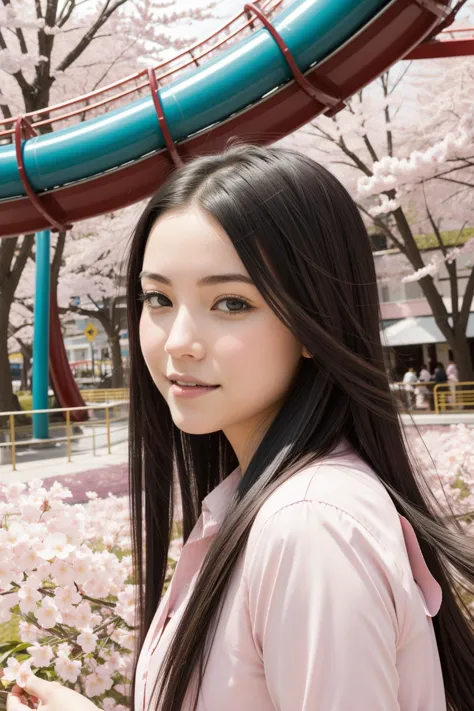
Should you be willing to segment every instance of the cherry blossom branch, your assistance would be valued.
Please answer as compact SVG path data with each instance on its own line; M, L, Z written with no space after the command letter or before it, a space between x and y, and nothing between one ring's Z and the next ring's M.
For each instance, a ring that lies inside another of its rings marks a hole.
M80 56L93 40L98 31L107 21L116 10L126 2L126 0L117 0L114 4L111 0L107 0L101 12L96 20L79 41L76 45L57 66L57 71L64 71L75 62L76 59Z

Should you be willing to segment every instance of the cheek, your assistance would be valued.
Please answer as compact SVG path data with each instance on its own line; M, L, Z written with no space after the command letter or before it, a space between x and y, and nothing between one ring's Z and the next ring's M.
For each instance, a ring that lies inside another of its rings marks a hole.
M226 378L230 384L234 383L240 388L245 382L245 388L247 395L253 390L257 393L268 390L269 394L281 395L286 389L293 378L300 360L301 348L291 333L276 319L262 319L239 332L238 336L220 339L216 354L217 359L226 371Z

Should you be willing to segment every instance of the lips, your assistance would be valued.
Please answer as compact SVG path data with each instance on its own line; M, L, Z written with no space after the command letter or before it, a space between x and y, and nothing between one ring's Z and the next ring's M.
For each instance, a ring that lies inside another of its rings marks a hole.
M208 387L213 388L219 386L217 385L208 383L201 380L190 375L183 375L176 373L172 373L166 377L171 383L185 387L187 386L194 387L192 386Z
M185 387L186 388L195 389L202 388L213 389L219 387L219 386L208 385L204 385L197 383L196 384L190 383L179 382L177 381L171 380L172 385L175 385L181 388Z

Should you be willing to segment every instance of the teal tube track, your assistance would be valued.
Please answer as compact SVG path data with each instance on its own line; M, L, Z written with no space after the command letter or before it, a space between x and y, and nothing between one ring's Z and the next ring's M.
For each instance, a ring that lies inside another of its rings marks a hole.
M258 101L266 94L289 81L292 76L287 64L273 39L265 29L254 33L211 61L181 76L159 91L163 107L173 140L177 142L226 119ZM23 148L25 168L32 187L38 193L95 176L141 158L165 147L151 96L104 115L64 129L25 141ZM288 46L301 70L305 71L337 49L391 2L389 0L299 0L273 19L273 24ZM18 171L14 145L0 146L0 199L26 195Z

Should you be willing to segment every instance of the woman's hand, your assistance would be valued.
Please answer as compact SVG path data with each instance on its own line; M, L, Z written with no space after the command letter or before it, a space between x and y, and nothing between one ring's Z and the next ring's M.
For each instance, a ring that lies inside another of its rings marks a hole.
M70 689L61 685L57 682L49 682L33 675L32 675L23 689L15 684L7 699L7 711L25 711L32 708L38 708L42 711L98 711L98 707L85 697Z

